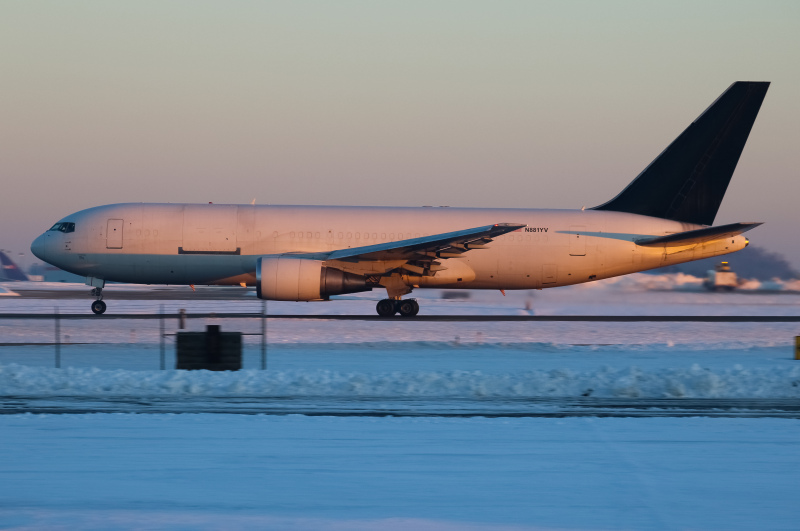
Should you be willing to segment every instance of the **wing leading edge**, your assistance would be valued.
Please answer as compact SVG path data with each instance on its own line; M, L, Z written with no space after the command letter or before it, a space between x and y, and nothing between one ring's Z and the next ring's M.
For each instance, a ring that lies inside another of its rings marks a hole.
M503 223L490 225L463 230L373 245L337 250L327 254L326 260L354 261L367 260L404 260L413 259L419 256L425 256L431 258L449 258L457 256L469 250L481 248L499 236L525 227L525 224Z

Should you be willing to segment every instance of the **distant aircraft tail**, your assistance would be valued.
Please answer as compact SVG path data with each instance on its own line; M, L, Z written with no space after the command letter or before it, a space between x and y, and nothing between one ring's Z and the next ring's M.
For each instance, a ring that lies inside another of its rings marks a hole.
M703 225L712 225L770 83L738 81L734 83L619 194L611 200L593 209L625 212Z
M0 251L0 263L1 267L0 272L0 281L26 281L29 279L8 256L4 252Z

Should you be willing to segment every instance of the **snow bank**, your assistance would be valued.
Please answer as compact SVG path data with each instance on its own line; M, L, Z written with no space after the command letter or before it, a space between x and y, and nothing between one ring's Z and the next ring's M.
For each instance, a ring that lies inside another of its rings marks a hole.
M645 273L634 274L611 278L592 283L585 284L585 286L590 286L602 289L607 288L614 290L624 290L628 291L641 290L664 290L687 291L704 291L703 284L704 279L682 273L670 274L662 274L658 275Z
M800 366L789 368L747 368L737 365L727 369L707 369L696 364L686 368L656 368L647 370L636 367L618 368L605 367L596 370L578 371L568 369L538 370L501 374L487 374L480 371L445 371L365 373L329 371L268 371L249 370L227 373L200 371L135 371L68 368L62 370L12 364L0 367L0 388L5 396L102 396L257 397L277 397L464 398L497 398L572 397L585 396L606 397L689 398L800 398Z
M800 280L784 280L776 278L768 281L761 281L753 279L743 281L737 289L746 291L750 290L757 291L782 292L796 292L800 291Z
M602 280L595 282L578 285L587 289L617 291L648 291L652 290L661 291L696 292L707 291L703 284L704 278L682 273L657 274L643 273L636 273ZM776 278L766 281L742 278L737 289L745 291L778 292L800 292L800 279L784 280Z

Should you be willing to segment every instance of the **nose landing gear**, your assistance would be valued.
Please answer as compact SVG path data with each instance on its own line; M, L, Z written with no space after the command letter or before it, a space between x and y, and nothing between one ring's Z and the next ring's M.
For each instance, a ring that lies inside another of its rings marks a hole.
M417 315L420 308L416 299L397 300L389 299L383 299L377 303L376 308L378 315L382 317L389 317L393 316L397 313L399 313L401 317L412 317Z
M102 292L102 288L98 287L91 290L91 295L97 298L91 305L91 309L94 314L98 315L102 314L106 311L107 307L106 303L102 299L103 297Z

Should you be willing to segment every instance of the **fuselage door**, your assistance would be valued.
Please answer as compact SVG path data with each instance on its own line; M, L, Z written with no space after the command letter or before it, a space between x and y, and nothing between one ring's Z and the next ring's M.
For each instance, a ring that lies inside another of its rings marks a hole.
M121 219L108 219L107 226L107 231L106 235L107 239L107 248L112 249L121 249L123 246L123 227L124 221Z
M238 207L234 205L209 205L186 205L184 209L183 238L182 251L190 253L237 254L237 217Z
M585 235L586 227L581 225L575 225L570 227L569 234L570 241L569 244L569 254L572 256L586 256L586 237Z

